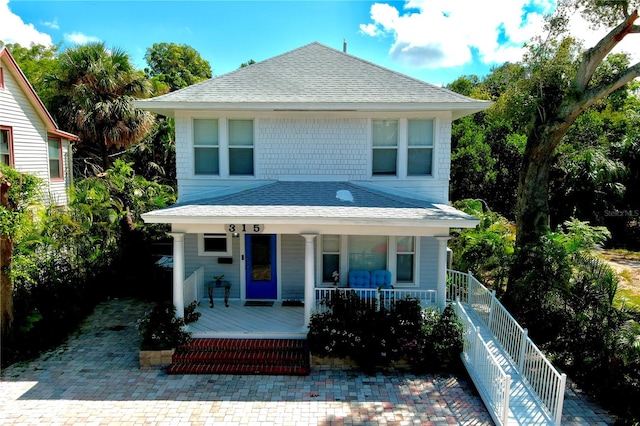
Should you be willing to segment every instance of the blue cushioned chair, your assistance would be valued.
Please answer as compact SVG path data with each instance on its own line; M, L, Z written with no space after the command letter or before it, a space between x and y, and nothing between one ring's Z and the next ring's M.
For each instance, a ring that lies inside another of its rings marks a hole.
M370 288L370 279L371 277L369 271L363 270L350 270L348 276L348 283L349 287L354 288Z
M386 289L392 289L393 287L391 283L392 282L391 278L391 272L388 270L376 270L371 273L371 288Z

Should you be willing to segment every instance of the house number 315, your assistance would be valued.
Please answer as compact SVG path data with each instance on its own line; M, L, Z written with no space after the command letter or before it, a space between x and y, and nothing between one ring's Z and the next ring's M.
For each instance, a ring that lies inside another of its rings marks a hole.
M264 226L257 224L250 225L252 224L229 224L225 226L228 233L262 233Z

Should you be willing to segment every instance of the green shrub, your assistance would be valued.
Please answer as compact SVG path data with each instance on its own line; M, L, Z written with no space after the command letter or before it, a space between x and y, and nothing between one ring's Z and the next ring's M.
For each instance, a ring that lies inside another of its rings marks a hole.
M157 305L138 321L138 330L141 338L140 349L145 350L153 350L172 349L182 345L190 341L192 334L183 328L188 323L184 320L194 321L198 319L201 313L194 313L196 304L194 302L185 309L185 318L180 318L176 316L176 308L172 303L166 302Z
M453 359L458 359L462 349L462 328L450 306L442 314L435 310L421 311L419 301L414 299L398 300L393 303L391 310L383 309L377 310L375 305L362 300L354 292L336 293L332 300L322 301L330 310L312 315L309 328L308 339L311 351L315 355L342 358L351 357L364 372L372 372L379 367L384 367L397 360L406 359L416 371L445 369L451 367Z

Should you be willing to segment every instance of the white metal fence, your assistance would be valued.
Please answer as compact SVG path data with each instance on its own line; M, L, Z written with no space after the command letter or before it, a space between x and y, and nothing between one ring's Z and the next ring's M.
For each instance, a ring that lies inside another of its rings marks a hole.
M183 286L183 292L185 306L194 301L199 302L201 298L201 291L204 287L204 268L202 266L195 271L184 281Z
M504 425L508 423L511 377L505 372L491 352L487 344L481 337L479 328L474 326L462 303L458 300L454 304L456 312L463 325L463 348L462 359L468 370L476 372L471 376L485 404L489 407L495 422L500 425Z
M566 382L566 374L558 372L528 336L527 330L521 327L495 296L495 292L490 291L470 273L466 274L457 271L447 270L449 286L447 298L458 297L460 301L466 303L484 323L495 337L521 375L524 381L533 389L545 408L558 425L560 426ZM465 280L467 284L467 290L463 290Z

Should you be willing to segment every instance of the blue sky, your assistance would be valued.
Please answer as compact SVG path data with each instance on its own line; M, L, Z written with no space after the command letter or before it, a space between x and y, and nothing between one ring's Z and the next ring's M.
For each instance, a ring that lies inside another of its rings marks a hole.
M397 2L353 0L323 1L318 0L260 1L56 1L0 0L0 40L27 45L32 42L68 46L95 40L124 49L139 68L145 68L144 53L153 43L170 42L189 45L198 51L211 65L214 75L220 75L234 70L250 59L261 61L314 41L340 50L346 38L349 53L380 65L431 83L444 85L465 74L485 75L493 65L519 60L522 54L522 44L541 29L542 13L553 10L554 0L414 0Z

